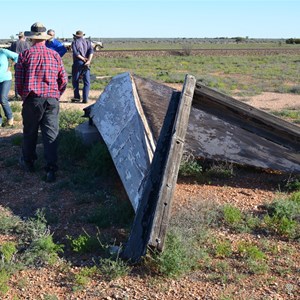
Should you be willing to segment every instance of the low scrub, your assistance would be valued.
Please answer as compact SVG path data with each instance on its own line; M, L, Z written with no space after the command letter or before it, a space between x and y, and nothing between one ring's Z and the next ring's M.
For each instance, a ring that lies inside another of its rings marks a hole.
M3 242L0 247L1 262L0 263L0 293L6 293L8 289L7 283L11 275L17 271L26 267L36 267L48 264L54 264L59 258L58 254L63 251L63 246L55 243L46 224L46 221L42 212L37 210L36 216L25 221L23 221L17 217L11 215L5 211L1 211L0 216L0 233L9 234L14 237L14 241Z

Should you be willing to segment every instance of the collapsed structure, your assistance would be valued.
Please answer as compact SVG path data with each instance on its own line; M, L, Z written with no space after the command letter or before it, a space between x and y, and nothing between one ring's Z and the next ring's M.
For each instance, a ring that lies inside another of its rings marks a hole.
M300 136L299 127L204 86L196 81L193 76L187 75L181 92L153 81L128 73L123 73L113 78L95 104L88 108L88 116L99 132L107 146L136 214L130 237L122 256L137 261L145 252L148 244L162 251L162 249L181 158L183 151L189 151L196 157L228 162L293 173L300 173Z

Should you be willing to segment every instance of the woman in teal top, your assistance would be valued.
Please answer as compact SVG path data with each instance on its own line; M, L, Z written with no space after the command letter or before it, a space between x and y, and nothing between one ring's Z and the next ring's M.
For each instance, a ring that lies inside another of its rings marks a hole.
M11 60L15 62L16 63L18 59L18 54L9 50L5 49L0 49L0 103L3 109L5 115L7 119L7 124L10 126L14 125L13 124L13 116L8 99L8 94L11 87L12 79L12 74L10 70L10 65L9 60ZM0 113L0 127L2 124L2 117Z

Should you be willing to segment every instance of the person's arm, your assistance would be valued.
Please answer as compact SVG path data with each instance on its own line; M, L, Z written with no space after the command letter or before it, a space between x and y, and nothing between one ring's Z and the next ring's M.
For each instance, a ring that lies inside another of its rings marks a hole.
M93 54L90 54L89 57L88 57L86 62L85 63L86 66L90 66L93 56Z
M6 64L1 64L0 62L0 73L3 74L6 72L7 72L7 68ZM5 54L4 50L6 49L0 49L0 53L1 53Z
M67 50L63 44L59 41L55 39L54 42L53 40L55 47L55 49L59 54L61 58L67 51Z
M62 58L64 55L67 51L67 50L63 44L61 42L58 49L58 53L59 53Z
M93 52L93 48L90 41L87 41L88 48L87 55L88 57L86 62L85 63L86 66L90 66L93 56L94 50Z
M6 54L8 58L14 61L14 63L17 63L18 59L18 54L12 51L5 49L6 50Z

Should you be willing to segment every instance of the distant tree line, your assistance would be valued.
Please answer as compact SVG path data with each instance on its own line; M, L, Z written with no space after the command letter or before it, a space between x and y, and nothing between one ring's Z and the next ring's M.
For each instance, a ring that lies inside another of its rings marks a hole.
M288 39L286 40L286 44L300 44L300 38L295 38L297 39L293 38Z

